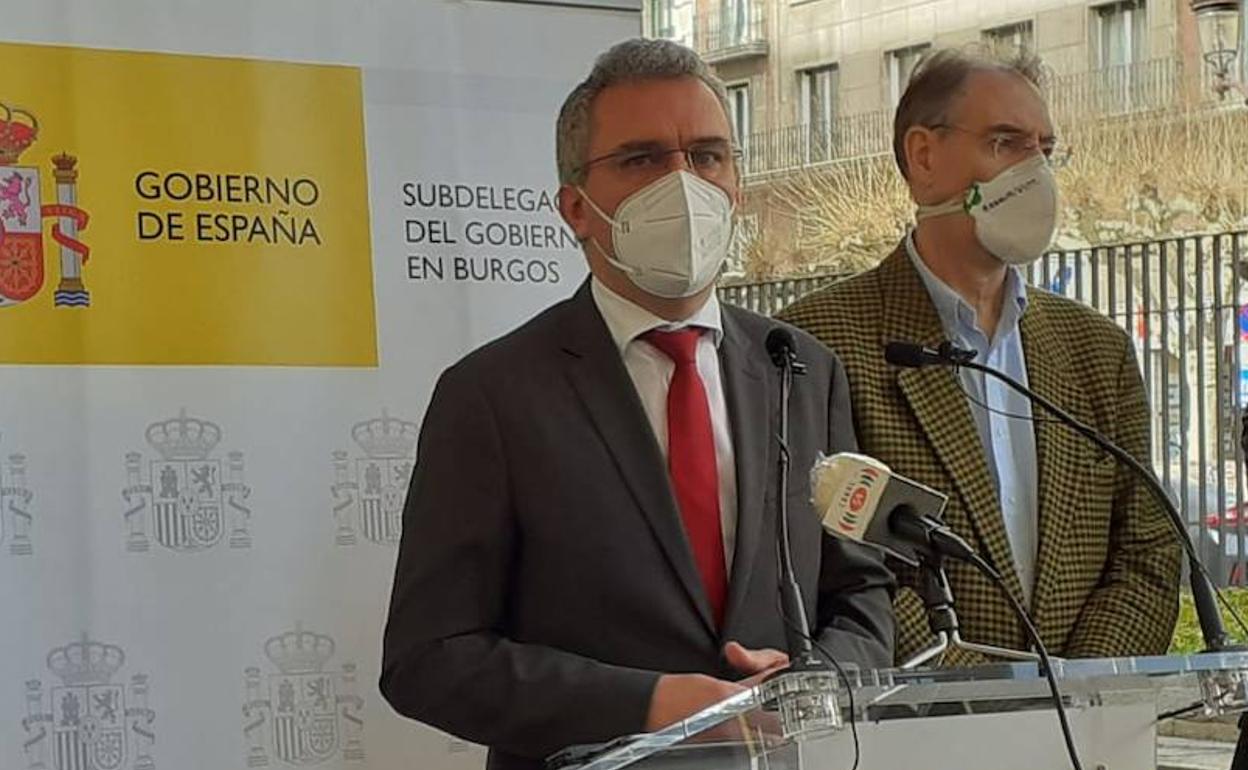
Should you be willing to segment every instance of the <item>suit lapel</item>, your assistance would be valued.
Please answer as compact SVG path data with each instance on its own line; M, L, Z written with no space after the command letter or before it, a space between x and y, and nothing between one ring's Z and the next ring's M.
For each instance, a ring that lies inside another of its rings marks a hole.
M1077 510L1085 468L1091 454L1084 440L1068 428L1055 422L1040 419L1035 423L1038 497L1038 548L1033 608L1036 622L1043 635L1048 605L1054 597L1058 579L1063 570L1064 541L1072 518ZM1086 423L1091 418L1086 393L1078 387L1071 372L1069 348L1045 317L1044 298L1032 290L1029 305L1020 322L1020 327L1030 387ZM1032 415L1041 418L1048 417L1036 407Z
M570 338L562 347L568 354L568 376L632 495L708 631L717 636L708 599L702 585L671 488L661 449L652 431L631 378L592 297L587 280L569 304L569 317L565 326Z
M927 367L916 369L897 369L897 383L931 447L950 478L960 499L971 529L979 543L979 550L989 558L1003 575L1010 591L1022 602L1021 586L1014 564L997 495L972 416L954 370L946 367ZM909 341L933 347L946 339L946 334L921 278L912 265L903 245L879 266L882 300L884 307L881 346L893 341Z
M778 415L776 400L779 388L767 374L761 345L754 346L728 307L723 309L724 338L721 347L720 361L733 445L738 494L736 538L724 626L726 636L736 621L745 600L767 510L766 493L772 478L770 471L776 466L775 426Z

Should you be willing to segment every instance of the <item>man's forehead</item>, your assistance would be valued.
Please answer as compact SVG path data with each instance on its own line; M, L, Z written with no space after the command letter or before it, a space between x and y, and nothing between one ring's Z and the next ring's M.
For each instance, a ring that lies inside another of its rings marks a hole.
M1038 89L1019 73L1007 71L981 71L969 75L951 106L947 121L982 130L1000 126L1011 126L1028 132L1052 133L1053 129L1047 106Z
M731 140L730 127L717 98L708 85L693 77L638 80L608 86L595 98L591 111L592 145L596 148L612 148L627 144L665 144L713 139Z

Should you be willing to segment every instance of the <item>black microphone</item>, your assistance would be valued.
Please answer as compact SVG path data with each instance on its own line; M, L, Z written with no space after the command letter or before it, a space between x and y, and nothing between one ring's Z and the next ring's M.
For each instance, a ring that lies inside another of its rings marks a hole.
M769 332L765 341L765 347L771 360L777 368L791 367L795 374L804 374L806 369L805 364L798 360L796 350L796 342L790 330L782 327L773 327Z
M885 358L888 363L907 368L917 368L934 365L963 365L971 362L977 355L976 351L960 348L947 341L942 342L936 349L908 342L893 341L885 346Z
M765 347L780 376L779 423L777 437L779 448L777 464L778 491L777 495L778 519L776 548L778 556L780 607L784 624L791 671L822 669L827 668L813 653L810 630L801 590L794 571L788 522L787 491L790 461L788 424L790 399L793 375L804 373L805 365L798 361L794 337L788 329L777 326L770 329L765 341Z
M796 359L796 344L792 334L789 330L782 327L773 327L769 332L765 340L765 347L772 361L777 367L781 367Z
M1188 535L1181 515L1153 472L1112 441L1044 397L997 369L971 361L976 353L958 347L947 341L934 350L907 342L889 342L885 350L886 361L895 365L912 368L935 365L962 366L994 377L1025 397L1131 469L1142 481L1161 505L1189 559L1190 587L1206 651L1216 652L1234 648L1227 633L1217 606L1216 590L1209 575Z
M890 364L907 368L918 368L931 365L943 365L947 362L941 358L938 351L932 348L910 343L893 341L886 344L885 351L885 359Z

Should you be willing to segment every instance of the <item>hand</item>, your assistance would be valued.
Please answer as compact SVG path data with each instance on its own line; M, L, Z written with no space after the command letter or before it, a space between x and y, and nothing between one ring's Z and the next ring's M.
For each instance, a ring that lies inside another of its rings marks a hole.
M708 707L746 690L747 686L700 674L665 674L660 677L652 694L645 728L646 732L653 732L686 718Z
M790 661L787 654L771 648L755 650L747 648L732 640L723 647L724 659L736 670L747 677L739 683L747 687L754 686L772 674L787 667Z

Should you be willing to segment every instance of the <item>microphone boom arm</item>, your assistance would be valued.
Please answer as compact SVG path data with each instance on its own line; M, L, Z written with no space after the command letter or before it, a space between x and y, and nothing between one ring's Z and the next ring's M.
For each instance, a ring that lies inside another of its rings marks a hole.
M1211 582L1187 533L1181 515L1154 473L1123 449L1093 428L1087 425L1049 400L1000 371L964 358L956 360L951 355L947 362L955 368L964 367L992 376L1041 407L1062 422L1129 467L1140 477L1166 513L1169 521L1177 533L1189 560L1190 585L1206 651L1228 650L1232 644L1218 611L1216 594Z

